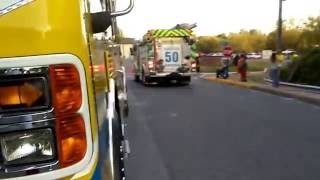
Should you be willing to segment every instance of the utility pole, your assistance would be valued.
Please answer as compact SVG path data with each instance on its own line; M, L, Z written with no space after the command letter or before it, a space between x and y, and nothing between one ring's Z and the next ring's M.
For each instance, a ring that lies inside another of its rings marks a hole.
M283 24L282 15L282 5L283 1L286 1L284 0L279 0L279 10L278 23L277 38L277 51L280 51L281 52L283 47L281 46L283 45L282 42L282 22Z

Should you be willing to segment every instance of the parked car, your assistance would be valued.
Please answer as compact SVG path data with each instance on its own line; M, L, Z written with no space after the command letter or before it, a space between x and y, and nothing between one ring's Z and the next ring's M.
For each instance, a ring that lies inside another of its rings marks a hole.
M248 59L261 59L262 57L262 55L258 53L248 53L247 56Z

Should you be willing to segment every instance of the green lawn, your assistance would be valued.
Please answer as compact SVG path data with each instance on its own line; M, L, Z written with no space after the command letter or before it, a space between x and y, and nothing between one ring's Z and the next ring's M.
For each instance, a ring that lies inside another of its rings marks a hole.
M248 65L248 71L254 72L255 71L262 71L266 68L269 67L269 63L270 64L268 60L249 60L247 61ZM212 66L208 65L200 65L200 71L203 72L216 72L216 69L220 67L218 67L213 65ZM231 66L229 70L231 71L229 72L233 72L237 71L235 66Z

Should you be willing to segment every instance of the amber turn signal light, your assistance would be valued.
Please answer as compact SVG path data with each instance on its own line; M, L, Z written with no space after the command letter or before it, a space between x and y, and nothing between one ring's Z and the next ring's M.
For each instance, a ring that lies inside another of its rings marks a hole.
M81 106L82 99L80 79L79 74L75 66L70 64L60 64L58 65L51 65L50 68L50 75L53 103L55 110L56 114L63 113L76 112Z
M80 161L84 156L86 152L87 147L86 140L85 127L84 122L82 118L78 113L74 115L61 117L57 117L56 130L58 142L59 156L59 162L61 167L66 167L74 164Z
M56 132L58 147L58 151L59 163L62 168L65 167L70 166L82 160L85 155L87 147L86 134L85 126L83 117L78 113L82 103L82 95L80 78L79 73L75 66L71 64L60 64L58 65L52 65L49 67L50 71L51 88L54 111L56 116Z

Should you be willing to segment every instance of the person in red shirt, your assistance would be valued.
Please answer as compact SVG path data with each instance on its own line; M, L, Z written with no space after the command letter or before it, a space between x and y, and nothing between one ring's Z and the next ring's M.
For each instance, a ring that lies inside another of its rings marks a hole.
M246 63L247 58L245 54L241 54L240 57L240 58L237 64L238 73L240 74L240 78L241 82L246 82L247 80L247 61Z

